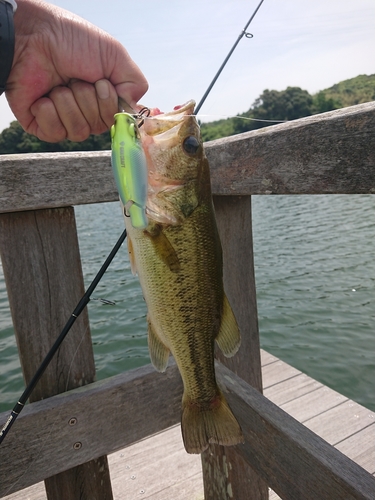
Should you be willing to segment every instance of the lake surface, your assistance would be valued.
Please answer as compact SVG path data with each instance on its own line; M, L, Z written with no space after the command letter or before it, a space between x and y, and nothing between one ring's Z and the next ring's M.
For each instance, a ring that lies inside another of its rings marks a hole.
M342 195L322 196L253 196L253 221L256 277L261 344L263 348L316 379L370 409L375 410L375 262L374 258L375 224L375 196L367 195L348 196ZM137 278L132 276L125 243L97 288L88 307L98 380L149 363L146 333L146 309ZM117 203L76 207L76 213L85 282L88 286L123 230L122 216ZM11 321L4 280L0 268L0 412L12 408L24 388Z

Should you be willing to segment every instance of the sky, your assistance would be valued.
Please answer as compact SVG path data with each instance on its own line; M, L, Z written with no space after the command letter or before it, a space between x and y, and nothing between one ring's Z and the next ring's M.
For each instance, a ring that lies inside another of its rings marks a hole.
M243 37L200 111L201 121L212 121L247 111L264 89L282 90L289 86L297 86L314 93L359 74L375 74L375 0L265 0L247 31L255 35L251 39ZM56 0L50 2L81 16L108 32L122 43L148 79L150 88L141 101L144 105L166 111L191 99L200 100L221 64L259 3L259 0L191 0L187 1L153 0L79 0ZM3 94L0 98L0 131L9 126L14 117Z

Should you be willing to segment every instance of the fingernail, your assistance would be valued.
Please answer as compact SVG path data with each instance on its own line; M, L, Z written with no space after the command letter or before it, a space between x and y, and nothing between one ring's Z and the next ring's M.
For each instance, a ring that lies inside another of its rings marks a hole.
M97 94L99 98L104 100L109 98L110 94L109 82L106 80L100 80L95 83L95 87Z

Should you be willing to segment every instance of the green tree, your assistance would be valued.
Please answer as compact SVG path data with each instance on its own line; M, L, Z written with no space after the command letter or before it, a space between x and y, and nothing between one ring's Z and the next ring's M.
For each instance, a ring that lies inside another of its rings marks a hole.
M253 121L247 121L240 118L235 119L234 129L235 133L239 133L271 125L273 123L259 121L254 120L267 120L283 121L296 119L302 117L312 115L312 108L313 98L307 91L297 87L288 87L283 91L270 90L266 89L255 101L249 111L241 116L254 119Z
M0 154L30 153L41 152L83 151L90 151L107 150L111 148L111 143L109 131L99 135L92 135L83 142L74 142L66 140L56 143L50 143L41 141L36 137L25 132L17 121L13 121L9 127L1 132L0 137Z
M313 96L312 113L314 114L326 112L336 109L340 108L340 107L339 103L334 100L333 98L329 97L327 97L324 91L319 92Z

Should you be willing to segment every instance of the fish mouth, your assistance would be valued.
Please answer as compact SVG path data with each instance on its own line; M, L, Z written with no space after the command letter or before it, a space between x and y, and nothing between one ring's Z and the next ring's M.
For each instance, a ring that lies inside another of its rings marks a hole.
M158 108L154 108L150 109L150 116L153 117L153 116L164 117L171 116L182 113L191 115L193 112L195 105L196 104L194 100L189 100L184 104L175 106L173 110L169 112L165 113L161 112Z
M184 105L175 106L173 110L164 114L157 108L150 109L150 115L145 120L142 130L141 135L154 136L170 131L173 135L173 129L184 121L186 117L193 117L194 108L196 104L194 100L188 100Z

